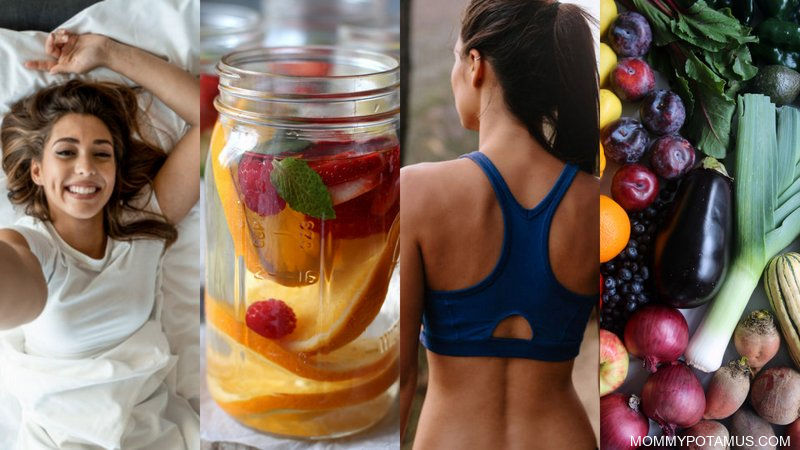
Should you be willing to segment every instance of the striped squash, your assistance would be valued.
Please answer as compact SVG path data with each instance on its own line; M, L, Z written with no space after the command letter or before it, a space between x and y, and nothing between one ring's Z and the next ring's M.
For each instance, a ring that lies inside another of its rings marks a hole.
M778 321L783 335L789 349L790 355L796 367L800 368L800 253L789 252L775 256L768 264L764 276L764 285L768 299Z

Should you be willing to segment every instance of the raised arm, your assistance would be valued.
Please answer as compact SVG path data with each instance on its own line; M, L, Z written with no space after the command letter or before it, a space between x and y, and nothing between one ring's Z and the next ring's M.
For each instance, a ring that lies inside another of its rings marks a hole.
M76 35L65 30L57 30L48 37L45 50L54 60L26 62L26 67L39 70L46 70L52 73L84 73L101 65L125 76L152 93L190 125L190 129L178 142L154 180L154 190L163 214L171 223L178 223L199 199L199 83L191 74L166 61L140 49L113 40L105 36L93 34Z
M30 250L26 241L19 233L8 229L0 229L0 287L0 329L10 329L34 320L42 311L46 302L47 294L47 288L43 273L37 259Z
M413 181L409 181L408 171L404 168L401 172L401 204L405 205L400 211L401 230L400 243L401 308L400 359L400 390L401 440L404 439L410 412L416 390L418 366L417 360L421 319L424 301L424 280L422 256L416 237L412 231L416 229L415 222L415 205L423 204L414 200Z

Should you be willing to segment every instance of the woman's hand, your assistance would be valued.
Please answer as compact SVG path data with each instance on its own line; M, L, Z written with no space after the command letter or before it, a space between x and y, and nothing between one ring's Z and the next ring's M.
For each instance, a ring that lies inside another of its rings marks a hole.
M107 65L109 60L109 45L112 41L106 36L95 34L76 34L64 29L58 29L50 34L47 39L45 45L46 54L56 60L31 60L25 62L25 67L36 70L47 71L51 73L85 73L97 67Z

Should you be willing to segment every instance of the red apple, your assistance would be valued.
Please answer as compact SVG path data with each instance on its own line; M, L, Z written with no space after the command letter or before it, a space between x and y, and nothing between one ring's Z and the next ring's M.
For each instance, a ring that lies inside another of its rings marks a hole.
M612 179L611 189L611 193L614 200L627 211L637 211L642 210L649 206L657 197L659 189L659 185L657 176L645 166L637 164L626 164L619 168Z
M600 365L599 369L600 389L600 395L601 397L617 389L624 381L627 375L629 362L629 357L627 351L622 342L614 333L604 329L600 329Z

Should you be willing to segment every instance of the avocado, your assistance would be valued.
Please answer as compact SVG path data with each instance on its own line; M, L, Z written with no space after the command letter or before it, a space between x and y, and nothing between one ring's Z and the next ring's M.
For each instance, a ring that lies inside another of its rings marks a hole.
M793 103L800 93L800 73L784 66L778 65L769 65L761 68L756 76L751 82L751 91L769 96L776 105L780 106Z

